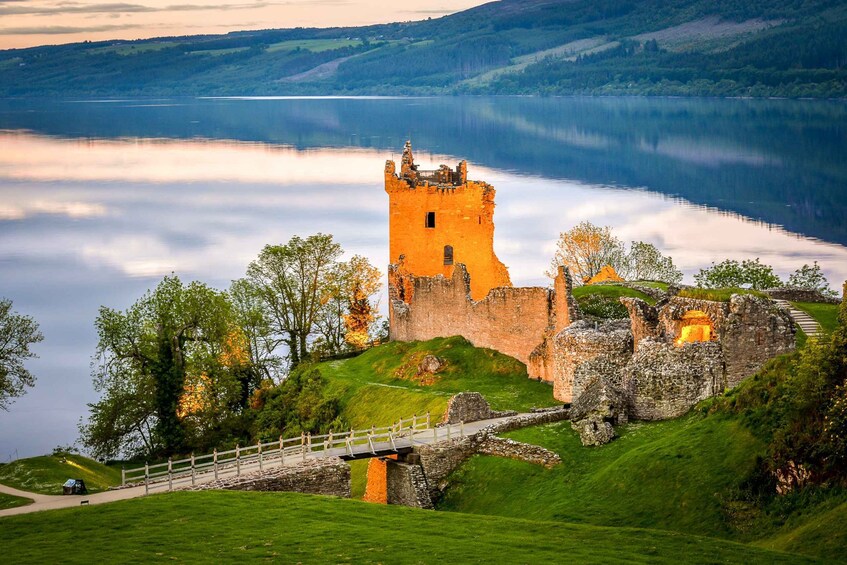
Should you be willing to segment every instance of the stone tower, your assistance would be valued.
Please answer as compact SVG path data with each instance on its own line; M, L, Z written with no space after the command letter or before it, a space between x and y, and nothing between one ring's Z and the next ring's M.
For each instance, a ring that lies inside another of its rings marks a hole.
M494 253L493 244L494 225L493 221L495 189L487 183L467 180L467 162L461 161L454 170L443 164L437 170L427 171L419 170L413 159L411 143L406 141L398 175L394 161L387 161L385 168L385 189L389 197L390 262L395 266L390 270L389 284L392 296L408 303L410 299L402 277L412 274L422 278L440 274L452 278L454 265L461 263L465 265L470 278L471 297L475 300L483 299L493 287L512 286L507 269Z

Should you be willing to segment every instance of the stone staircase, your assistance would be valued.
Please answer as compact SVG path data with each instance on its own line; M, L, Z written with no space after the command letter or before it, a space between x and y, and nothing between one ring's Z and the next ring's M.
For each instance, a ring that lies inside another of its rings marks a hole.
M791 303L785 300L775 299L774 302L779 306L788 312L791 318L804 333L809 337L816 337L821 331L821 326L807 313L794 307Z

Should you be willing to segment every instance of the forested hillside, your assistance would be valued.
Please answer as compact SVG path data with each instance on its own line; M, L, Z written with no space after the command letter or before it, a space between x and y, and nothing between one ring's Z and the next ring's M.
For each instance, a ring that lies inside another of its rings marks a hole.
M220 36L198 36L75 44L0 51L0 96L67 95L75 96L142 95L417 94L452 93L495 94L623 94L844 97L847 92L847 3L837 0L502 0L438 19L351 28L270 30L232 33Z

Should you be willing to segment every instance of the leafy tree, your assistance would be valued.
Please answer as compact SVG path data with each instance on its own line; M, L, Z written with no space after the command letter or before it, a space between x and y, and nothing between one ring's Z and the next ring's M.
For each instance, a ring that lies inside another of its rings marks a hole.
M625 257L625 251L622 242L612 234L610 227L599 227L589 222L585 221L566 232L561 232L548 276L554 277L560 265L568 266L570 270L574 275L574 282L578 285L597 274L604 266L611 265L617 271Z
M229 293L236 319L247 341L247 348L250 358L250 364L262 380L279 381L278 377L285 372L286 366L285 359L278 354L278 348L284 341L273 333L267 311L257 289L246 279L239 279L232 282Z
M554 277L559 265L567 265L574 275L575 283L580 284L596 275L602 268L608 265L613 267L619 276L627 280L656 280L672 283L682 281L682 274L673 263L672 258L664 256L653 244L633 241L628 251L625 246L618 238L613 235L610 227L599 227L585 220L567 232L561 233L548 276Z
M788 281L788 286L801 288L820 292L822 294L828 296L836 296L836 292L831 289L827 280L816 260L812 266L805 264L790 275Z
M35 353L30 350L30 346L43 340L43 336L39 329L38 325L31 317L12 312L12 300L0 298L0 409L7 410L12 399L22 396L28 387L34 386L35 378L24 366L24 360L36 357Z
M153 291L147 293L124 312L102 307L95 323L99 339L96 353L92 363L95 389L103 394L101 400L91 406L90 422L81 429L84 444L97 455L109 456L140 451L170 454L192 447L197 438L190 438L189 430L199 435L211 428L249 396L249 389L255 377L250 369L245 336L238 327L227 295L195 281L186 286L175 276L165 277Z
M713 263L711 268L702 269L694 277L698 287L707 288L748 287L755 290L760 290L782 286L780 279L774 272L771 266L762 264L757 257L755 260L745 260L740 263L735 260L726 260L718 264Z
M377 320L377 312L378 306L372 301L372 297L382 288L381 272L375 267L363 256L355 255L341 267L344 274L344 292L348 305L348 313L344 318L344 323L346 328L345 341L356 349L364 348L370 339L372 327Z
M671 257L664 256L653 244L633 241L621 267L618 271L619 275L628 280L653 280L671 283L679 283L683 277L682 272L675 266Z
M332 236L318 233L303 239L296 235L285 245L268 245L260 252L259 257L248 265L247 278L258 293L270 325L271 333L279 338L288 346L290 363L293 368L307 358L309 338L319 317L322 301L327 292L328 281L336 260L342 253L340 245L334 242Z

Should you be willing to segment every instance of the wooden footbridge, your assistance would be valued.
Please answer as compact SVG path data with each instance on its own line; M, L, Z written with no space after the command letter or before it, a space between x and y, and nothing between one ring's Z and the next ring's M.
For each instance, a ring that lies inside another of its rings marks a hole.
M425 415L402 419L390 426L317 435L305 434L290 438L281 438L277 441L241 447L226 451L215 451L211 453L158 464L122 470L122 486L144 486L145 495L154 490L172 490L256 471L262 471L273 466L294 465L311 460L332 457L350 460L410 452L415 445L429 444L448 439L463 437L468 433L474 433L482 426L480 421L467 425L463 423L433 427L429 413ZM492 420L482 421L489 425Z

